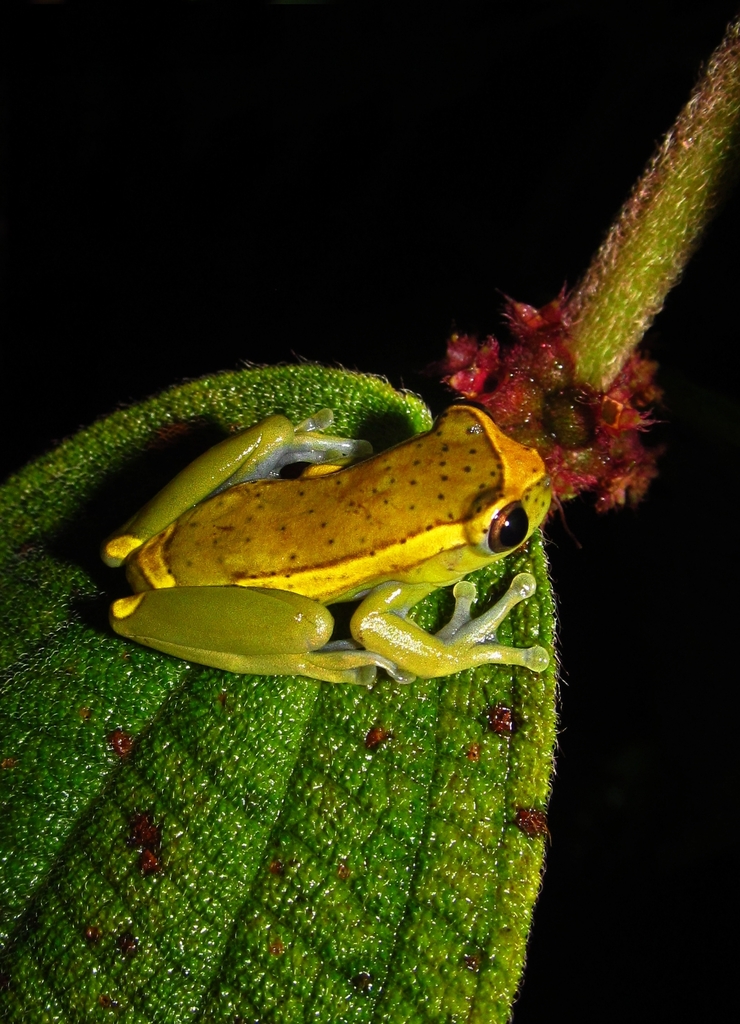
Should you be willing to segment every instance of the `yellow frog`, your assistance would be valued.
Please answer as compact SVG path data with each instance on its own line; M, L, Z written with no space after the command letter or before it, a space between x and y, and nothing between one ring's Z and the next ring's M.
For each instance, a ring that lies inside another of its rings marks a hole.
M460 403L442 413L431 429L373 457L367 442L326 435L334 415L326 409L295 427L282 415L274 415L218 444L192 463L103 545L102 557L111 567L125 563L134 595L113 602L110 621L117 633L181 658L238 673L302 675L330 682L372 684L379 666L399 682L442 676L485 663L519 664L539 673L549 659L542 647L519 649L498 644L495 629L517 603L534 593L535 579L525 572L516 576L504 597L476 619L469 615L476 588L461 577L517 549L543 520L550 504L550 482L540 455L506 437L483 409ZM408 619L409 610L432 591L455 583L455 610L449 623L433 635ZM360 600L351 620L351 640L331 641L334 621L327 604ZM280 478L282 468L293 462L314 464L296 479Z

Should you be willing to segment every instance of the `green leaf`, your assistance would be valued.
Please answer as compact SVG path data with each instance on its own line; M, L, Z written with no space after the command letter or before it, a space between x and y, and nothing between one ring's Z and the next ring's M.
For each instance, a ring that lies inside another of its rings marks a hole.
M403 687L385 679L369 689L284 678L237 676L197 666L124 642L107 628L106 604L126 590L124 579L98 562L98 544L177 470L234 425L245 426L278 409L296 421L326 405L336 412L338 433L366 437L379 449L429 427L429 413L420 401L374 378L307 365L240 371L190 383L94 424L12 478L0 492L3 637L0 659L0 1019L12 1022L123 1020L127 1022L242 1021L506 1021L519 981L532 907L538 891L544 846L541 824L548 797L555 731L555 673L491 667ZM552 649L554 617L540 535L523 550L477 575L480 603L491 603L517 571L534 571L539 590L504 622L500 635L524 647L536 641ZM449 613L449 594L439 593L418 608L418 619L429 628ZM488 716L494 707L512 709L515 731L493 731Z

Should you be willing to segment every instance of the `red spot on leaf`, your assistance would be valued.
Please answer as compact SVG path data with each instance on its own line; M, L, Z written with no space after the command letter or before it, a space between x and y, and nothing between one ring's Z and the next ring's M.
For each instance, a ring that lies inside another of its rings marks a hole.
M512 709L502 703L498 703L488 709L487 713L489 730L499 735L504 735L513 733L516 729L516 725Z
M163 867L160 857L161 835L161 830L155 823L153 817L147 813L141 812L136 814L131 818L128 845L140 848L139 866L143 875L149 875L161 871Z
M481 958L479 954L465 954L464 959L465 967L470 971L476 973L480 970L481 964Z
M465 755L467 759L473 762L477 762L480 760L481 744L475 742L470 744L470 745L466 751Z
M392 737L391 731L386 729L380 725L376 725L369 730L365 737L365 745L367 749L372 750Z
M138 950L138 941L133 934L129 932L125 932L119 936L116 943L121 954L126 957L131 957L135 956Z
M165 449L175 442L186 436L195 428L195 424L180 422L165 425L159 428L154 437L149 444L149 449L160 450Z
M139 864L142 874L148 875L162 871L162 863L154 852L148 848L141 851L139 860Z
M120 757L124 758L128 756L133 748L134 741L132 736L119 728L108 734L106 738L108 743L115 754Z
M151 814L144 812L134 814L130 821L129 845L151 850L156 852L159 848L161 841L161 831L155 823Z
M518 808L515 818L515 823L518 828L527 835L531 837L540 836L545 836L549 839L551 838L545 812L532 808Z
M85 930L84 936L87 943L94 945L98 943L102 936L102 930L97 926L88 926Z
M277 938L270 941L269 947L269 951L271 955L275 956L279 956L283 954L285 950L285 946L281 939Z
M285 871L285 867L283 862L278 858L274 858L269 865L269 870L273 875L282 876Z

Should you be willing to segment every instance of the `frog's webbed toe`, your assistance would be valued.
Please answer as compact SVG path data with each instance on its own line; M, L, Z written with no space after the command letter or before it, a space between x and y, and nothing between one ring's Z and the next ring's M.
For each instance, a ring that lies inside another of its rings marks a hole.
M534 594L536 587L535 578L529 573L519 573L512 581L508 589L497 602L475 619L471 617L470 610L476 595L475 585L468 581L462 581L455 585L453 592L455 599L455 609L449 622L436 635L439 639L464 643L480 643L496 639L496 629L516 605Z
M494 605L474 620L469 612L476 595L475 585L468 581L462 581L454 586L455 608L450 621L435 634L436 639L460 648L467 648L480 644L490 647L492 663L520 664L536 672L544 671L549 662L549 654L540 645L524 649L504 646L497 643L497 629L515 606L535 594L536 582L531 573L521 573L515 576L506 592Z

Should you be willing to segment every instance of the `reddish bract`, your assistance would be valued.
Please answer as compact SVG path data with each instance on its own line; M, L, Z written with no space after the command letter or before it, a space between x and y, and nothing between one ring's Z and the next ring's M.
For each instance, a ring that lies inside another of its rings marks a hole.
M599 392L577 380L576 368L570 352L568 324L564 315L564 293L557 299L540 309L508 299L505 312L512 338L503 343L490 336L479 342L474 336L453 334L449 340L445 359L429 368L429 372L441 374L446 383L461 395L486 406L501 429L517 441L537 449L551 474L554 498L564 501L586 491L595 492L597 508L601 511L627 504L634 505L640 501L657 471L655 464L660 448L646 448L640 436L652 422L650 408L660 402L661 392L653 380L657 364L635 353L605 392Z

